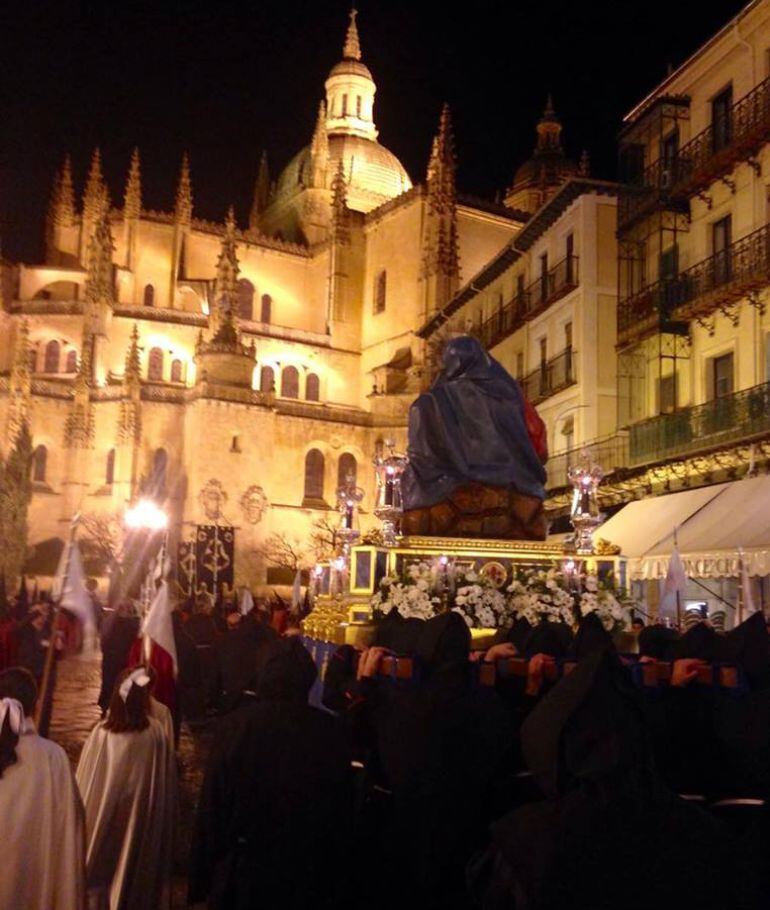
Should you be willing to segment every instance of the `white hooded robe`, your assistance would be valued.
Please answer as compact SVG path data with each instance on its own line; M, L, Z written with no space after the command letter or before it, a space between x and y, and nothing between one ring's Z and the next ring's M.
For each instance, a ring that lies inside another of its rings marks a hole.
M149 725L145 730L120 733L109 732L101 722L92 731L83 749L77 771L77 780L85 808L87 842L86 871L90 902L110 910L154 910L169 906L172 866L176 787L176 769L174 752L162 723L149 716Z
M27 719L16 748L17 762L6 769L0 781L0 905L3 910L81 910L84 906L84 841L83 808L68 758L61 747L37 734L32 719Z

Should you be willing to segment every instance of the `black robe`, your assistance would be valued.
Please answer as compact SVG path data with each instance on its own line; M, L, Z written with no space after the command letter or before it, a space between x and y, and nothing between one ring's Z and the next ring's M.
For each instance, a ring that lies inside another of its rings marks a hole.
M243 691L253 684L257 675L262 654L269 645L277 639L275 631L249 616L243 618L238 626L228 631L216 641L215 648L217 663L219 706L222 710L230 710L237 705Z
M199 803L191 853L189 902L209 901L209 907L225 910L253 910L257 908L340 908L344 906L345 872L350 850L352 797L350 757L346 738L337 719L307 705L307 696L317 673L311 657L295 639L273 642L265 658L256 697L222 719L209 760Z
M138 616L127 616L116 614L105 621L101 638L102 660L102 680L98 703L102 711L106 711L111 700L116 680L122 670L126 668L130 650L139 633L140 627L140 621Z

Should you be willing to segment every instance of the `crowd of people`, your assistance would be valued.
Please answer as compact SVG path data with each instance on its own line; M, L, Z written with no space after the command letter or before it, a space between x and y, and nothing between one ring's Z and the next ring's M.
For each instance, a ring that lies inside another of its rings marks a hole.
M533 627L519 620L503 639L484 652L472 651L470 631L453 611L423 622L392 613L378 624L370 648L338 647L327 662L320 705L308 701L319 671L297 628L261 604L248 613L201 608L175 620L178 672L173 703L162 685L162 672L137 644L138 622L127 603L103 624L102 717L87 739L74 776L60 747L38 734L32 719L38 692L34 672L16 666L0 672L0 810L5 844L0 909L169 908L173 864L178 860L176 743L180 718L215 726L187 861L190 906L213 908L398 907L539 910L571 908L766 907L770 893L768 873L770 774L770 635L761 612L724 634L701 622L684 632L653 624L617 640L592 613L576 629L546 620Z

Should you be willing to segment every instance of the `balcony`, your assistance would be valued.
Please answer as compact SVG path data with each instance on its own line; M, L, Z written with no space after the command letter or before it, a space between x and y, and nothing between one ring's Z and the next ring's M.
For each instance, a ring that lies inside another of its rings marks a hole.
M737 163L751 158L770 137L770 76L731 107L725 120L716 130L713 124L701 132L679 150L674 171L671 176L671 197L676 198L688 198L701 192L713 181L730 173Z
M672 197L671 191L677 171L675 162L659 159L647 167L635 182L625 185L618 202L618 225L620 230L627 230L639 219L661 208L685 214L689 213L689 200Z
M634 467L722 447L731 443L744 442L770 434L770 383L765 383L703 404L666 414L630 426L629 465Z
M575 351L571 348L567 348L558 355L543 363L520 381L526 396L531 403L536 404L576 383L575 364Z
M706 317L718 309L724 309L770 284L770 225L765 225L759 229L672 278L659 281L643 289L620 303L618 313L618 343L622 345L638 340L669 324L675 327L687 320Z
M583 457L587 457L590 463L599 465L607 477L620 469L627 467L629 458L629 438L627 432L619 432L550 457L546 466L547 475L546 490L555 490L569 486L569 480L567 474L569 467L580 462Z
M505 305L481 324L474 333L488 350L512 334L528 320L548 307L579 286L579 258L573 255L561 260L542 276L520 291Z

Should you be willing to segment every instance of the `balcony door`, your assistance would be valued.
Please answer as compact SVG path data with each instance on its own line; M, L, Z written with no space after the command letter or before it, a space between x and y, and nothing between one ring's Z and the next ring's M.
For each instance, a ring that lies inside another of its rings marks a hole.
M730 352L712 359L712 368L711 399L719 399L728 397L734 392L734 354Z
M727 147L732 139L732 115L733 93L731 85L712 99L712 134L713 152L718 152Z
M731 233L731 217L729 215L712 224L713 277L714 286L718 286L727 282L731 276L730 257Z

